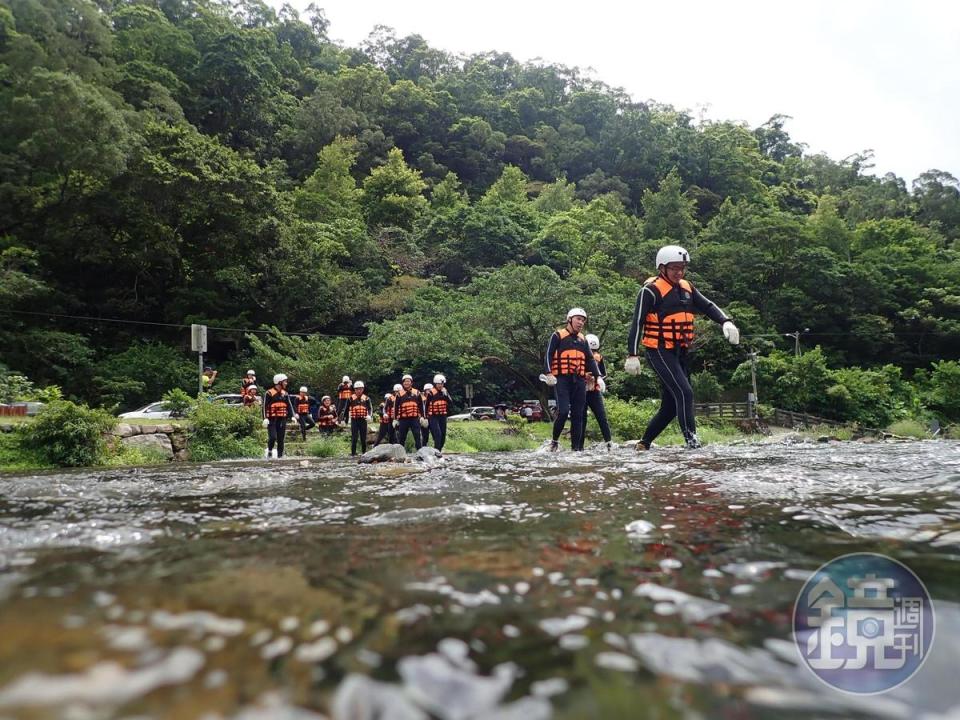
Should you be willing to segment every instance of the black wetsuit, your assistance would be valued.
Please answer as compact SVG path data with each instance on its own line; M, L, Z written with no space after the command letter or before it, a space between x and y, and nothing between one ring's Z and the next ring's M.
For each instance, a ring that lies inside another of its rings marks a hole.
M555 375L558 381L554 387L557 405L557 414L554 422L552 438L554 443L558 441L568 418L571 420L571 448L576 451L583 450L583 433L585 424L586 396L585 373L589 372L595 376L599 376L599 371L583 333L572 335L567 328L562 328L551 335L547 348L545 364L546 373ZM571 360L567 361L561 356L565 353L571 353Z

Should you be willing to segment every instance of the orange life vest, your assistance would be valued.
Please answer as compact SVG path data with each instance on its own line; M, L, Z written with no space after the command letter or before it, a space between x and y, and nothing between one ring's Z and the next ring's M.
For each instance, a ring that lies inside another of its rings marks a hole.
M299 394L298 396L297 413L300 415L308 415L310 412L310 399L309 395Z
M442 395L435 387L427 393L426 408L426 412L427 416L431 416L446 417L449 413L449 404L446 396Z
M368 417L368 397L363 393L360 397L354 396L356 395L351 396L349 403L349 411L351 419L362 419Z
M692 301L693 287L687 280L681 279L676 287L661 276L647 281L656 287L660 295L660 301L656 309L648 313L644 320L642 343L645 347L653 349L671 349L675 347L686 348L690 347L694 339L694 314L692 310Z
M352 389L350 383L341 383L338 389L338 399L343 400L349 399L352 395Z
M397 419L401 419L418 418L421 414L421 398L417 389L411 387L410 391L402 390L396 394L394 404L394 414Z
M559 341L556 346L551 361L550 367L553 375L575 375L584 376L586 372L586 358L589 347L583 334L574 335L565 327L557 331Z
M337 413L336 408L332 405L327 405L321 404L318 413L318 423L321 428L331 428L336 426L337 422Z
M266 417L272 419L280 419L287 418L289 414L289 397L286 391L271 388L266 392L264 400Z
M388 424L392 421L393 397L391 394L390 397L385 399L381 406L381 418L380 420L381 424Z

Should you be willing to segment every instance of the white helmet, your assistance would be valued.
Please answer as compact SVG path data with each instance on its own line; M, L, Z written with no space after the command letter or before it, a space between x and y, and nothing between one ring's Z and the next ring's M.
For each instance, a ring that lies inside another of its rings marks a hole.
M299 392L302 393L306 393L308 392L308 388L306 386L302 386L299 388Z
M247 391L255 391L258 389L256 384L251 384L247 386Z
M354 389L363 389L365 388L365 384L363 381L359 380L353 383Z
M422 390L427 391L433 389L433 384L429 383L425 383Z
M656 266L658 270L663 265L676 262L689 263L690 261L689 253L683 247L676 245L668 245L663 247L657 252L656 259Z
M282 373L278 373L273 376L273 381L274 385L280 384L282 382L288 380L288 376Z
M347 383L351 382L350 377L346 375L344 375L341 382L345 382Z
M331 400L331 397L328 395L324 395L321 399L321 401L330 400Z
M408 379L412 381L413 379L412 375L410 374L405 374L402 376L402 380L406 380Z
M446 379L444 375L440 374L436 374L433 380L434 384L444 384L446 383Z
M394 392L399 392L403 389L401 384L396 384L392 387Z
M246 375L251 376L255 376L255 372L253 369L249 369L246 373Z
M598 350L600 346L600 341L598 337L594 334L587 334L586 339L591 350Z
M576 316L582 316L586 321L587 315L586 311L580 307L574 307L569 310L567 314L567 321Z
M392 397L390 393L385 393L384 395L384 399L387 400L392 398L390 397Z

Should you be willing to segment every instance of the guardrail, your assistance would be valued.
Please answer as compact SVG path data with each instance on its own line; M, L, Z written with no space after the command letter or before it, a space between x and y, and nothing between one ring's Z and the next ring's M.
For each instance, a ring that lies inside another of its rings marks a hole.
M15 404L11 405L5 404L0 404L0 416L26 416L27 412L27 408L26 404Z
M796 427L818 425L837 427L844 425L842 422L810 414L778 409L774 409L772 416L768 419L770 423L782 427Z

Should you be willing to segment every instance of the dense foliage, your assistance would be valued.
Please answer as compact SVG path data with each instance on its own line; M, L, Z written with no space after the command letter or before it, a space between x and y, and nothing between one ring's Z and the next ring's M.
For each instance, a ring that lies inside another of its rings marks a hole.
M117 420L103 410L93 409L67 401L59 400L44 406L32 423L22 425L17 430L19 444L24 450L37 456L43 463L63 467L77 467L101 464L107 459L107 448L103 435L113 428Z
M750 347L766 352L791 343L782 334L801 329L804 348L822 347L809 368L771 354L765 383L786 399L879 422L890 410L863 406L862 391L908 406L900 376L877 362L894 362L908 373L960 356L960 189L951 174L933 168L913 181L871 175L869 150L838 161L810 152L786 132L787 117L776 115L760 127L704 119L656 102L639 102L572 67L518 62L508 54L451 55L380 26L360 48L341 47L327 37L327 19L313 5L303 18L288 6L277 12L260 0L98 0L6 0L0 17L0 361L40 386L59 384L68 396L107 406L156 400L166 389L195 387L185 323L208 323L214 362L252 364L266 377L279 369L328 392L344 370L390 386L400 370L445 371L478 387L478 397L543 395L534 380L547 335L569 304L584 304L612 362L619 360L638 282L651 273L654 250L665 241L683 242L693 251L692 281L735 316ZM714 396L745 357L705 327L697 386ZM922 401L956 417L956 408L936 390L957 385L948 365L927 372ZM656 394L648 374L611 387L627 397ZM267 326L277 331L251 341L242 330ZM823 367L862 366L866 370L818 374ZM795 387L794 374L811 377L817 389ZM303 339L286 333L324 333Z
M203 461L243 457L259 457L264 446L265 434L260 427L260 415L254 410L233 407L207 402L199 402L191 413L188 433L190 456L192 460Z

